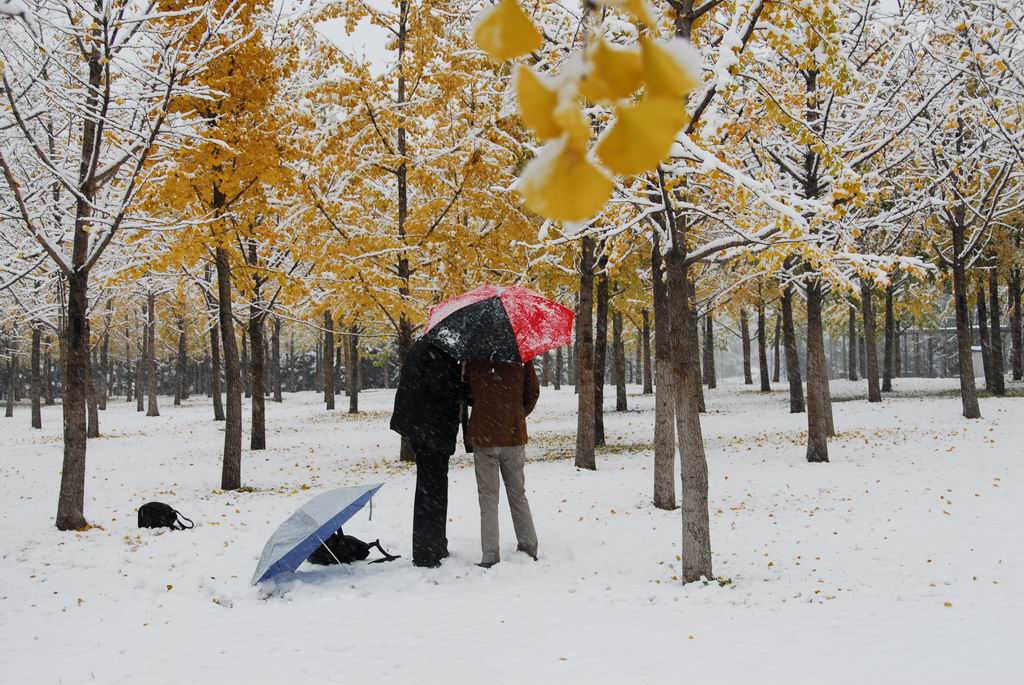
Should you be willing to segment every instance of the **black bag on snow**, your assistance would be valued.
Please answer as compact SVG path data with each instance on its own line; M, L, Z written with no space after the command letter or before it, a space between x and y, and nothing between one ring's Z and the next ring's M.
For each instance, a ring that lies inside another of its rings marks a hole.
M194 528L194 523L169 505L161 502L149 502L138 508L138 527L143 528L169 528L173 530L182 530ZM188 525L183 525L182 520L187 521Z
M326 539L307 559L312 564L323 565L348 564L366 559L369 555L372 548L377 548L385 557L369 563L377 563L396 560L401 556L390 554L383 549L378 540L368 543L346 534L340 529Z

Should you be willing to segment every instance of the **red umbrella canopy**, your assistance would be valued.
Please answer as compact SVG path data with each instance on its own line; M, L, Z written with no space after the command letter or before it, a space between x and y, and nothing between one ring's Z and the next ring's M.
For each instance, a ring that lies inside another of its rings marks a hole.
M508 320L520 360L524 363L549 350L566 345L570 342L574 315L571 310L522 286L505 287L490 285L482 285L474 290L431 307L426 329L427 333L435 332L434 337L442 343L449 339L449 335L439 335L438 325L457 312L495 300L500 306ZM466 333L477 336L490 335L489 331L479 329ZM463 344L460 349L468 349ZM456 354L458 359L463 355Z

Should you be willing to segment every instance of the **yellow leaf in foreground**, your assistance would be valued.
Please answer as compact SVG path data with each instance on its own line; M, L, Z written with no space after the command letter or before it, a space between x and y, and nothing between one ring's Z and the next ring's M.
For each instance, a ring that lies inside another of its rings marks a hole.
M484 10L478 17L474 32L474 37L478 46L498 61L504 61L524 55L539 49L543 42L542 35L521 7L516 0L503 0L499 3Z
M700 57L686 40L676 39L668 42L652 40L642 35L640 39L643 68L643 73L648 95L660 95L683 96L700 86L702 82L699 71Z
M585 221L598 213L611 195L613 181L588 159L586 153L571 145L567 137L550 143L543 148L538 156L529 163L518 181L518 188L525 201L526 208L535 213L550 219L570 222Z
M632 176L652 170L666 157L679 130L686 124L688 117L684 104L680 99L667 97L646 97L637 103L616 108L617 118L614 126L601 137L596 146L596 154L605 166L617 175Z
M532 69L523 65L518 65L515 77L516 92L521 116L524 124L541 140L546 140L560 136L562 132L562 128L555 119L555 112L558 102L558 95L553 89L549 89Z
M625 98L636 92L642 84L643 72L641 56L636 49L624 49L613 47L603 40L599 40L596 47L589 56L590 71L580 84L580 93L591 102L604 102Z
M570 146L581 152L585 152L589 144L592 132L591 125L576 101L567 101L559 105L554 112L555 121L568 136Z

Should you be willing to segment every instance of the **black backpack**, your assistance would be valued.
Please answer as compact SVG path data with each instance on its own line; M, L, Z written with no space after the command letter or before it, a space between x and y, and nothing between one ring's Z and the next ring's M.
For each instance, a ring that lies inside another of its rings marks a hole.
M326 539L307 559L310 563L320 565L348 564L366 559L369 555L371 549L376 547L385 557L369 563L390 562L401 557L385 552L378 539L371 543L367 543L352 536L344 534L340 527L336 532Z
M173 530L182 530L194 528L194 523L169 505L161 502L149 502L138 508L138 527L143 528L169 528ZM188 521L188 526L184 525L181 520Z

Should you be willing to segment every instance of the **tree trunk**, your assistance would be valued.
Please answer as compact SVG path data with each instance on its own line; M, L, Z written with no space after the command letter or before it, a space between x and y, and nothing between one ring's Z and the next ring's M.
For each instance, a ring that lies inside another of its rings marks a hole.
M977 315L977 325L982 355L986 389L992 392L994 385L992 367L991 345L989 337L987 308L984 278L979 272L977 280L977 293L976 297Z
M808 438L806 458L808 462L829 462L827 437L834 432L830 427L829 412L828 382L823 343L822 308L821 285L817 282L810 282L807 287L807 318L808 322L807 339L807 396Z
M126 402L130 402L133 398L133 370L132 349L130 336L130 332L126 315L126 323L124 333L125 356L124 367L124 374ZM48 377L46 382L49 383L49 369L47 370ZM49 358L47 358L47 365L49 365Z
M186 336L185 327L185 322L183 317L178 317L178 327L179 331L178 340L175 378L176 384L174 402L175 407L180 405L185 396L185 389L187 382L186 378L187 372Z
M241 338L241 375L244 397L251 398L251 369L249 355L249 344L247 340L247 330L243 326Z
M792 286L783 286L781 302L783 337L786 365L786 369L790 392L790 413L803 413L805 409L804 397L797 346L792 304Z
M271 392L270 351L270 344L266 334L266 315L264 315L263 334L263 366L264 370L263 377L263 383L264 397L269 397Z
M752 385L751 354L750 339L747 312L745 308L741 308L740 313L740 326L741 332L742 354L744 382L745 385Z
M705 413L706 409L701 369L700 335L699 331L695 281L691 278L688 282L689 323L686 329L686 337L684 341L688 362L691 366L690 372L696 381L690 388L694 394L699 413Z
M708 474L700 421L699 397L696 390L700 390L698 346L686 344L688 339L692 340L689 329L696 333L690 306L690 286L682 243L686 235L679 231L673 238L672 246L667 256L668 277L667 290L671 328L671 364L675 404L676 436L680 459L682 538L681 551L683 584L713 577L708 508Z
M147 374L147 417L160 416L157 397L158 384L155 348L155 295L152 291L147 294Z
M250 357L251 421L250 450L262 450L266 448L265 360L264 325L266 314L259 302L259 291L257 287L255 299L250 305L250 314L248 326L248 337L251 348Z
M562 369L563 361L562 348L560 347L555 350L555 364L553 382L553 386L555 390L560 390L562 378Z
M705 317L704 336L703 359L703 380L709 389L714 389L717 387L714 349L714 326L712 314L709 310Z
M401 162L396 171L397 193L397 224L399 238L404 242L408 215L408 191L406 158L407 152L407 129L400 124L397 128L397 148L398 158ZM399 18L397 36L397 64L401 67L405 62L404 58L407 47L410 7L408 0L398 0ZM413 342L412 325L403 311L399 318L398 342L399 362L403 366ZM397 265L397 273L399 280L399 295L404 299L409 299L411 271L408 259L405 253L400 253ZM407 99L405 72L400 67L397 71L397 98L396 103L399 108L404 108ZM403 436L401 440L400 461L415 461L415 455L409 440Z
M577 320L576 354L577 360L576 376L578 396L577 429L575 459L575 467L596 471L595 446L596 442L595 429L595 375L593 324L594 268L594 239L586 237L581 242L579 309Z
M858 334L856 320L856 309L852 304L849 308L848 336L849 338L848 361L848 377L850 381L858 381L858 375L857 344Z
M757 309L757 336L759 360L760 388L761 392L770 392L769 372L766 335L765 306L763 302L759 302Z
M772 382L780 382L780 348L781 326L781 317L776 311L774 332L773 339L773 367Z
M98 402L98 408L105 411L108 397L110 393L110 382L111 374L110 369L109 342L112 312L112 301L108 298L106 306L106 313L104 319L104 330L101 347L100 356L100 384Z
M349 414L356 414L359 412L358 403L358 398L360 387L360 363L358 341L358 329L356 325L351 325L348 343L349 349L349 365L348 376Z
M866 345L866 363L865 373L868 383L868 402L881 402L881 392L879 387L875 323L875 316L873 306L873 298L871 285L866 279L861 279L861 300L864 334Z
M86 401L89 347L88 342L88 317L87 272L78 271L67 277L68 290L67 313L64 329L61 333L65 358L62 362L63 378L63 399L64 449L56 527L61 530L78 530L86 525L84 514L84 498L86 447Z
M149 344L146 324L143 322L143 329L140 337L139 350L139 355L136 365L136 384L135 388L136 402L136 412L143 412L145 409L145 395L148 386L147 382L148 374L148 352ZM142 314L144 321L146 316L146 308L142 307Z
M224 421L225 417L221 394L221 384L220 379L221 373L221 369L219 345L219 325L215 322L210 330L210 346L211 362L210 381L215 421Z
M47 335L44 359L45 378L44 383L45 403L48 407L54 404L54 392L53 375L52 371L53 367L52 355L51 350L52 342L51 338ZM128 383L129 393L130 393L131 384L129 379ZM128 369L131 368L129 363ZM131 399L129 394L129 400Z
M343 328L339 328L339 348L337 360L338 378L338 385L342 385L346 398L349 394L349 380L352 372L351 357L351 346L348 337ZM344 380L342 383L341 372L344 368Z
M971 336L968 315L966 287L963 261L964 239L964 226L963 217L965 210L960 206L954 209L954 220L951 224L953 242L952 261L953 284L956 315L958 363L963 415L967 418L981 418L980 409L977 398L971 353Z
M607 363L607 343L609 286L607 274L602 273L597 276L596 317L594 347L594 400L595 446L602 446L606 443L605 439L603 406L605 374ZM599 267L603 266L603 260Z
M1010 299L1011 314L1010 319L1012 351L1012 376L1015 381L1024 379L1024 350L1022 346L1024 339L1022 335L1021 290L1021 282L1020 269L1016 268L1012 269L1008 285L1008 295Z
M41 387L42 383L41 376L41 330L38 325L32 325L31 367L31 381L30 386L31 408L31 428L42 429L41 412Z
M12 418L15 399L16 354L11 351L7 366L7 382L6 395L5 418Z
M884 347L883 377L881 391L892 392L892 379L895 372L896 350L897 342L895 328L893 294L894 286L891 282L886 289L885 302Z
M627 411L627 403L624 343L622 333L623 322L621 312L615 311L612 316L613 328L613 372L616 389L616 411Z
M21 373L20 364L18 364L18 360L15 356L13 372L11 378L11 382L14 392L14 402L19 403L22 399L21 395L20 378Z
M226 415L221 487L224 490L237 490L241 485L242 397L241 378L232 307L232 286L230 265L227 249L218 246L215 250L215 260L217 272L219 325L223 347L225 374Z
M1006 395L1001 320L1001 312L999 298L999 290L998 273L994 265L989 271L989 279L990 317L991 333L990 337L993 392L997 397Z
M643 321L641 335L642 360L643 370L643 394L648 395L653 394L653 377L651 363L652 363L650 339L651 334L649 310L645 307L642 310L642 317Z
M335 394L334 390L335 370L335 349L333 323L333 317L329 310L324 312L323 319L325 329L323 354L324 364L324 400L327 410L333 410L335 407Z
M283 401L282 390L282 377L280 343L280 337L281 323L279 317L274 317L271 350L271 362L273 394L273 400L279 403Z
M86 396L87 406L87 425L86 438L96 438L100 437L99 416L98 412L97 391L94 375L95 363L95 354L88 355L87 382L87 392ZM87 332L91 327L87 322ZM91 338L91 332L86 334Z
M653 307L657 327L655 331L655 414L654 437L654 504L658 509L673 510L677 506L675 484L675 402L673 387L671 348L671 326L668 309L667 292L659 232L655 229L652 243Z
M540 381L541 387L548 387L550 380L550 352L545 352L542 356L542 360L541 377Z

